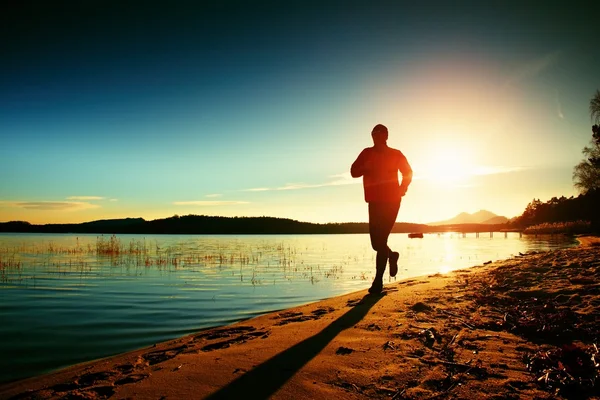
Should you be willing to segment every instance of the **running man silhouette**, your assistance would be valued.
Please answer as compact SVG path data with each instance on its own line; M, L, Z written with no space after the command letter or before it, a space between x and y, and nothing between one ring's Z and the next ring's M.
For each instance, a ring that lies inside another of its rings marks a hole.
M378 123L372 130L373 147L365 148L351 166L351 174L353 178L363 177L364 194L365 200L368 204L370 238L372 247L377 252L376 259L376 276L368 293L375 294L380 294L383 288L383 275L389 258L390 268L389 272L391 277L397 276L399 253L391 250L388 246L387 241L396 220L402 198L405 194L412 179L412 170L405 156L399 150L388 147L387 143L388 135L388 128ZM398 176L398 170L402 175L402 181L399 185Z

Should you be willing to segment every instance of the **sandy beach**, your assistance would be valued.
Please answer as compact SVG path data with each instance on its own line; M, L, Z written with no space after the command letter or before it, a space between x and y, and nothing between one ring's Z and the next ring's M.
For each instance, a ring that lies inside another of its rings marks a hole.
M365 290L283 311L270 313L229 326L212 329L128 353L75 366L47 375L0 385L0 399L197 399L201 398L352 399L382 398L393 399L519 399L600 398L600 356L598 352L600 323L600 248L597 238L581 238L579 247L551 252L523 254L513 258L454 272L388 283L380 296L369 296Z

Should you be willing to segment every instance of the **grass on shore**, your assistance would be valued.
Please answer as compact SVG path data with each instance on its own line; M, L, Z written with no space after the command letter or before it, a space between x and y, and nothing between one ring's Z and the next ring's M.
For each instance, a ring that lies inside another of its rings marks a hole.
M283 243L260 243L254 248L242 246L233 246L228 248L218 247L201 252L196 248L190 248L180 245L162 247L157 243L149 241L132 239L128 242L114 235L108 236L97 236L95 243L82 244L76 237L74 246L58 245L52 242L35 244L20 245L9 247L0 247L0 282L7 282L14 279L21 281L29 268L39 266L46 270L50 266L54 272L63 273L70 271L85 273L97 269L98 263L112 267L137 268L155 267L162 271L173 271L179 268L202 268L206 267L227 268L235 267L239 269L240 278L242 282L246 276L251 276L251 283L255 285L264 282L259 276L261 272L275 268L283 273L284 279L298 278L307 279L313 284L323 279L336 279L343 270L343 263L325 267L319 264L307 263L300 259L301 253L298 249Z
M591 232L592 230L590 221L578 220L579 221L548 223L543 223L527 227L523 233L528 234L586 234Z

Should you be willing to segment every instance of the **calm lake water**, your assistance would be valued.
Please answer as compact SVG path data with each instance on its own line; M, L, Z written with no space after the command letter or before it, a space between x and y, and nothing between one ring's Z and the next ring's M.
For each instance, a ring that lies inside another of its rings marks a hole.
M287 308L370 287L374 274L374 253L370 247L368 235L286 235L264 236L156 235L120 235L116 237L92 235L70 235L0 234L0 382L39 374L77 363L124 352L188 334L205 328L228 324L271 311ZM575 239L562 237L519 237L518 233L496 234L491 239L487 233L478 238L473 235L425 235L425 239L408 239L406 234L392 234L389 241L390 247L400 252L398 280L468 267L530 251L544 251L576 245Z

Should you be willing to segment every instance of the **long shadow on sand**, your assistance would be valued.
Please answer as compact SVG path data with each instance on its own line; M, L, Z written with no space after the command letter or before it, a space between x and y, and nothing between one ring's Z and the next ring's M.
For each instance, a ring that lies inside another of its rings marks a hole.
M271 358L206 398L209 399L254 398L265 399L273 395L289 379L320 352L325 347L341 332L357 324L382 297L381 295L375 296L366 295L360 302L339 318L329 325L319 333L295 345Z

